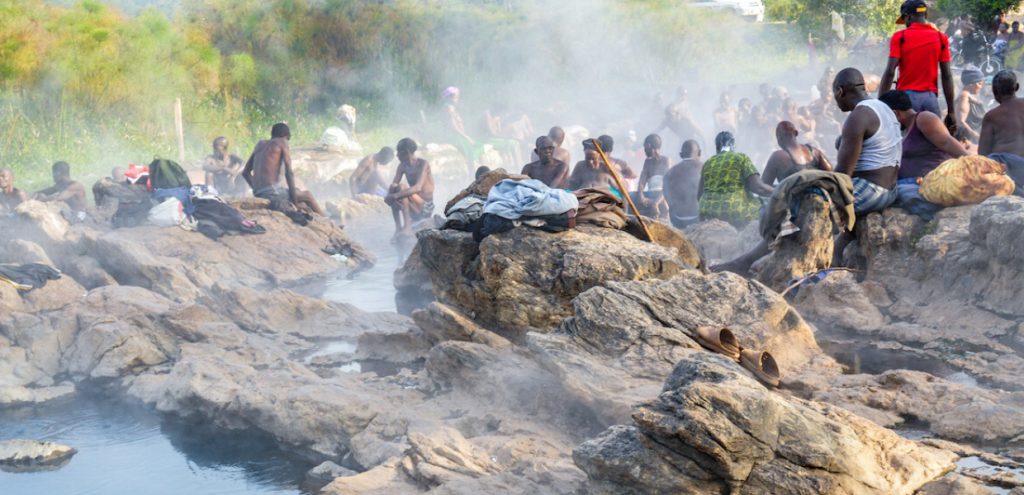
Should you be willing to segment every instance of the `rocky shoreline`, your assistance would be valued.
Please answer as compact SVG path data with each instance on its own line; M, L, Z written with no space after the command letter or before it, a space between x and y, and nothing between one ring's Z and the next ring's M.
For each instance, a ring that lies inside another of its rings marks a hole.
M194 233L151 227L114 231L65 223L58 213L28 202L17 220L17 236L0 246L0 262L50 262L66 276L22 297L0 284L0 407L44 401L88 387L174 415L229 429L267 433L281 446L321 466L318 473L326 494L463 493L800 493L899 494L986 493L984 476L956 467L958 459L981 456L1014 470L1024 458L1024 394L1020 390L1023 258L1014 248L1024 233L1024 199L995 197L978 206L948 209L928 225L895 209L871 215L860 225L862 242L845 252L865 273L835 273L787 298L758 281L706 271L706 258L727 254L743 235L706 224L682 233L657 224L654 244L625 232L586 227L556 235L519 228L475 243L462 232L426 230L394 281L401 296L435 300L406 316L369 312L297 293L286 288L370 265L375 256L328 221L303 228L251 201L238 205L269 230L259 238L238 237L212 241ZM705 325L730 327L745 347L772 352L783 375L780 389L766 388L738 363L702 348L695 331ZM906 440L888 429L909 421L924 423L931 440ZM352 372L341 364L372 358L400 365L386 372ZM912 356L908 370L886 368L881 356ZM794 257L820 258L822 251L806 250L776 263L794 269ZM346 343L340 355L323 357L325 347ZM943 363L943 369L925 369L919 363Z

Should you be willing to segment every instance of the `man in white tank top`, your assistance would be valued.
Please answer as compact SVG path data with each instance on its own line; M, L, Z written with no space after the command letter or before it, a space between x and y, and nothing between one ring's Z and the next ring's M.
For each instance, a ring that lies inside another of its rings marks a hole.
M868 96L862 73L855 68L847 68L837 74L833 83L833 93L838 107L844 112L852 112L843 125L836 171L852 176L854 187L855 210L858 215L881 210L893 204L897 198L896 185L902 150L902 131L894 112L885 104Z

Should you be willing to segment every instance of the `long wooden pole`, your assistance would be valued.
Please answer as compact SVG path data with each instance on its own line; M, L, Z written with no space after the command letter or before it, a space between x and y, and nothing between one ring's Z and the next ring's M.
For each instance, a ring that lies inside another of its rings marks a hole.
M637 208L623 185L618 173L610 163L607 157L601 147L597 139L592 139L591 141L595 147L616 183L620 191L629 205L635 213L639 223L648 241L653 243L654 239L647 226L641 214Z
M184 165L185 157L185 147L183 125L183 121L182 102L179 96L175 101L174 114L178 148L178 160L179 164Z

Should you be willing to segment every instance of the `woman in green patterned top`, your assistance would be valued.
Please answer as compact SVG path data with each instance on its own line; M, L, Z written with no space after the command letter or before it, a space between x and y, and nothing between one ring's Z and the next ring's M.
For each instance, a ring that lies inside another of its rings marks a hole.
M715 138L717 154L710 158L703 166L698 194L701 220L720 219L740 228L757 219L762 203L751 195L771 196L772 188L760 181L760 176L749 157L744 154L733 151L735 140L730 132L721 132Z

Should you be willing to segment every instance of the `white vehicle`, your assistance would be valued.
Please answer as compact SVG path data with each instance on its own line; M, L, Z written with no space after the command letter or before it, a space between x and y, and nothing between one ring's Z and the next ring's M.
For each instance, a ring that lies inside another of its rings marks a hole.
M744 18L758 22L763 22L765 11L764 3L760 0L687 0L687 5L697 8L725 11L730 11Z

